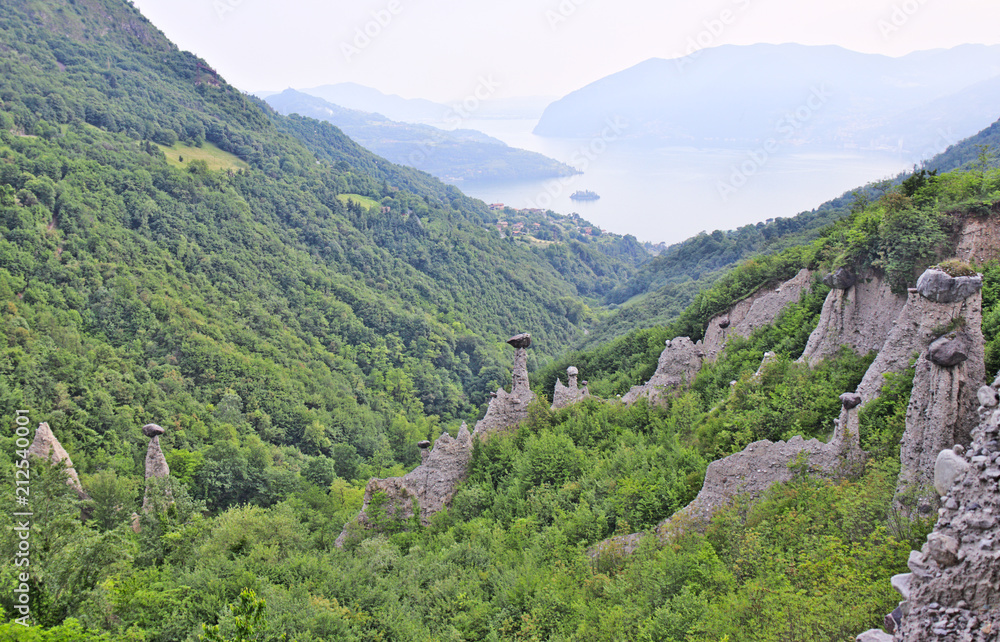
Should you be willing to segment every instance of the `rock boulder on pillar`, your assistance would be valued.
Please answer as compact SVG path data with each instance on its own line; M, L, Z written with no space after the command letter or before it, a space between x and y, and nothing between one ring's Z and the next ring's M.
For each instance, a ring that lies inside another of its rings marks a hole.
M554 386L553 395L553 401L551 409L554 410L568 406L580 401L590 394L586 386L578 387L578 376L579 372L576 367L571 366L567 368L568 385L563 385L561 381L557 378Z
M146 424L142 429L144 435L151 437L145 460L145 471L146 487L143 502L143 510L148 512L151 508L150 492L152 486L159 485L170 498L170 488L165 484L169 477L169 468L161 448L159 438L165 432L163 428L155 424Z
M531 334L521 333L510 338L507 342L516 349L512 372L512 385L509 393L502 388L498 389L490 402L485 416L476 425L472 434L486 440L491 434L508 430L528 418L528 405L537 397L530 389L527 368L527 349L531 344Z
M836 289L846 290L854 286L857 281L857 277L850 269L843 267L839 267L833 272L826 275L823 279L823 283L829 287Z
M940 337L931 343L928 349L928 358L940 367L953 367L969 359L970 347L968 337L963 333L952 332Z
M964 276L954 277L941 270L932 268L925 271L918 279L916 289L921 296L931 301L939 303L951 303L965 299L979 292L982 287L982 276Z

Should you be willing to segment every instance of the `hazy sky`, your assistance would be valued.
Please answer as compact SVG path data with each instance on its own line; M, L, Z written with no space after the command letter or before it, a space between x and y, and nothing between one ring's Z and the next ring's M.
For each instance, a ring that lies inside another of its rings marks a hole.
M420 97L442 102L465 98L487 81L498 86L493 96L561 96L588 83L652 57L669 58L691 52L694 48L724 44L783 43L834 44L858 51L893 55L966 43L1000 44L1000 2L989 0L728 0L698 2L625 0L309 0L134 0L134 4L180 47L200 55L217 68L229 82L246 91L277 90L351 81L410 98Z

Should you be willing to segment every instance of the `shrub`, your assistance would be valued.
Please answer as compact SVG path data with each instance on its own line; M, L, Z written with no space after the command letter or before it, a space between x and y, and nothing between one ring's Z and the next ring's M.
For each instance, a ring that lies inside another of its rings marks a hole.
M933 267L945 272L953 277L966 276L976 276L978 273L972 266L965 262L955 258L951 258L941 262L937 265Z

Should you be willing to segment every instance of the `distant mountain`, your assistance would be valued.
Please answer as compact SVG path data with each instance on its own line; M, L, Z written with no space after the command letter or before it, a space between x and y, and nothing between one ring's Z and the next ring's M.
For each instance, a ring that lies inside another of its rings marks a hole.
M449 131L425 125L397 122L379 114L345 108L311 95L289 89L281 93L268 96L265 101L280 113L287 115L295 113L332 123L361 145L393 162L420 169L448 182L457 183L472 179L535 179L571 175L579 172L570 166L536 153L510 147L501 141L474 130L460 129Z
M464 120L470 117L492 119L538 119L549 104L559 97L553 96L490 97L477 102L470 114L457 100L455 105L438 103L423 99L407 99L397 95L384 93L376 89L351 82L308 88L295 88L300 92L320 98L345 108L379 114L396 121L436 125L451 129L458 120ZM282 92L274 91L260 91L255 94L264 99Z
M916 52L899 58L853 52L836 46L773 45L762 44L747 46L721 46L676 59L651 59L588 85L549 105L534 131L538 135L558 137L586 137L599 134L611 119L628 122L625 137L674 144L729 146L756 145L773 138L777 144L814 144L843 148L883 148L928 156L995 121L997 98L1000 94L1000 46L965 45L951 49Z
M406 122L443 122L451 107L423 99L407 99L394 94L386 94L376 89L350 82L337 83L310 88L300 88L298 91L327 101L345 108L382 115L389 119ZM267 95L259 94L266 99Z

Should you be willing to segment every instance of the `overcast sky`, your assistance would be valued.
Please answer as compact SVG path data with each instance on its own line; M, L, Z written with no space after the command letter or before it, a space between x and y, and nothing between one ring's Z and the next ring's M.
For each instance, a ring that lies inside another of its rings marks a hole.
M277 90L352 81L409 98L425 98L441 102L464 98L477 89L483 78L500 85L494 96L559 96L652 57L671 58L708 45L770 43L834 44L858 51L898 56L913 51L971 43L1000 44L1000 2L993 0L728 0L697 2L637 0L243 0L134 0L134 4L180 47L200 55L217 68L228 81L244 91Z

